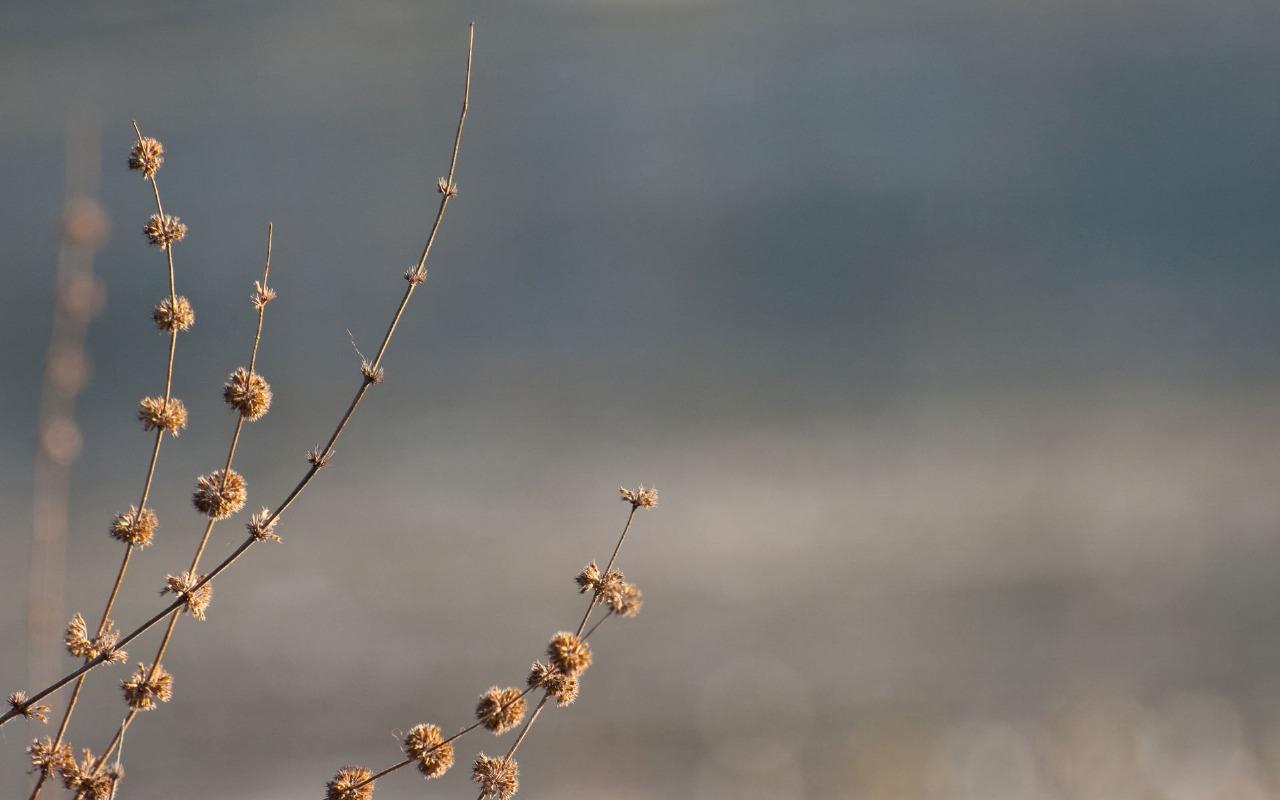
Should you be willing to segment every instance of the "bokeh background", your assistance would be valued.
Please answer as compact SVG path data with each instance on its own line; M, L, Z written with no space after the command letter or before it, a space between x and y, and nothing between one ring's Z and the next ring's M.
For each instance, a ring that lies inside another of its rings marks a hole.
M69 155L85 139L103 164L95 193L113 225L95 265L108 299L87 340L92 373L75 412L84 447L72 470L64 610L98 613L120 550L105 533L112 514L135 501L151 439L133 422L137 398L158 391L165 345L148 316L165 289L161 258L139 234L152 200L124 163L134 117L170 150L160 181L167 208L191 225L177 252L178 286L197 307L197 326L180 340L175 390L193 412L190 430L164 447L154 499L162 524L158 542L135 559L116 617L127 626L156 610L162 576L184 565L200 528L187 500L195 475L220 465L233 419L218 397L223 377L246 358L266 220L276 223L275 284L259 366L277 391L272 413L249 429L238 456L255 507L282 499L355 390L360 348L374 350L432 214L455 120L467 21L477 21L474 103L459 167L460 196L386 363L388 373L339 444L335 460L282 521L283 545L257 548L219 582L208 622L183 621L166 664L176 673L175 701L140 720L126 737L124 797L317 798L337 766L396 761L395 733L423 720L459 727L489 684L519 682L551 632L574 623L583 603L569 580L588 558L605 558L625 515L616 484L657 483L663 505L639 517L620 564L647 594L641 617L602 628L579 704L547 713L521 751L522 798L1200 800L1280 797L1280 403L1280 93L1280 6L1261 0L1037 0L365 2L4 3L0 28L0 375L0 686L27 686L26 620L37 421ZM116 671L93 675L70 740L100 749L123 712ZM380 783L378 798L474 796L463 765L430 785L406 770ZM0 729L0 795L25 797L24 744L42 729L19 722ZM241 538L239 524L219 527L210 554L218 559ZM505 745L469 736L459 760ZM155 633L130 648L136 661L155 647Z

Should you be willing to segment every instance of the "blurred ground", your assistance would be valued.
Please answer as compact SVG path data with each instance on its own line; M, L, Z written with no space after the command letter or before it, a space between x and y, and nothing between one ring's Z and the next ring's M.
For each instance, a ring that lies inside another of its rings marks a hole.
M67 610L97 611L119 553L105 528L135 498L149 444L132 421L137 397L156 391L164 352L148 311L164 291L159 257L144 246L147 188L123 168L132 117L170 148L160 182L167 207L192 227L177 253L179 288L196 304L198 326L180 341L175 390L193 412L191 430L163 450L157 488L160 540L136 560L117 617L136 622L157 607L160 580L188 559L199 521L186 501L194 476L220 463L232 420L218 398L223 376L245 359L265 220L276 222L276 254L261 368L277 392L272 414L250 428L238 457L255 507L284 497L358 381L347 328L366 352L376 344L423 237L453 129L466 21L477 20L475 97L452 206L425 285L388 354L387 376L339 445L336 459L282 523L283 545L258 548L219 582L208 622L181 624L170 657L176 700L141 720L125 741L126 797L315 798L338 765L396 760L394 732L425 720L458 727L489 684L518 682L549 636L581 613L570 579L588 558L604 558L625 515L615 485L656 482L664 502L638 520L621 565L647 592L641 617L602 629L578 705L548 713L521 751L522 798L858 798L864 800L1244 799L1280 797L1277 439L1280 152L1280 11L1264 2L670 2L551 0L521 3L223 3L202 10L157 3L6 5L0 32L0 234L2 354L0 480L0 688L21 686L34 426L49 308L68 114L95 108L105 146L101 199L115 226L98 263L110 300L89 341L94 376L83 397L84 455L75 470ZM99 749L122 713L115 674L93 678L71 741ZM378 798L466 795L466 768L429 785L404 772L380 783ZM0 729L0 795L24 794L22 746L39 730ZM241 536L230 524L214 538L217 558ZM460 762L496 742L466 738Z

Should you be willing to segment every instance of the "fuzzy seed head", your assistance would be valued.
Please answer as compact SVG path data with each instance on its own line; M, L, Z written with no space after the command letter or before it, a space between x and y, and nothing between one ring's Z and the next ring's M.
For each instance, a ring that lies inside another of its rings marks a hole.
M624 578L623 573L618 570L610 569L606 576L602 574L596 562L592 561L575 577L575 581L579 587L579 593L592 592L598 597L622 584Z
M141 171L145 178L152 178L163 164L164 158L164 148L161 142L151 137L143 137L132 146L128 161L129 170Z
M556 700L557 704L562 707L572 704L579 694L579 683L576 678L565 675L554 668L535 660L532 665L526 684L531 687L543 687L549 696Z
M162 664L155 665L154 673L140 662L136 671L130 678L121 683L125 699L130 708L137 710L153 710L157 705L157 701L168 703L172 697L173 685L173 677Z
M184 332L190 329L195 321L194 310L189 300L184 296L171 297L166 297L156 304L153 310L153 319L158 329L167 332L179 331Z
M110 618L106 620L100 635L89 638L86 621L81 614L76 613L67 625L64 641L69 652L74 657L81 658L87 661L95 659L106 653L105 663L123 663L127 658L127 652L117 649L117 643L121 635Z
M168 215L152 214L143 230L152 245L163 248L169 248L173 244L181 241L186 237L187 227L177 216Z
M444 743L440 727L433 724L420 724L413 727L405 736L402 747L407 756L416 760L418 770L428 779L439 777L452 767L454 760L454 749L452 743Z
M47 736L40 739L35 739L26 749L31 761L30 773L38 773L49 774L59 771L68 763L74 763L74 757L70 746L64 743L55 746L53 739Z
M74 758L69 758L58 768L65 788L72 792L76 800L110 800L115 780L105 771L95 772L96 760L91 750L85 748L82 752L82 760L78 764Z
M203 575L194 575L188 571L177 575L166 575L166 584L159 594L163 595L171 593L186 600L182 609L199 620L204 620L206 616L206 611L211 601L213 588L211 582L207 582L195 589L196 584L203 579Z
M258 373L251 373L245 368L241 367L232 372L224 387L223 398L228 405L250 421L260 419L269 410L272 399L272 393L269 385Z
M26 719L43 723L47 722L47 715L50 710L49 706L36 704L28 701L26 691L18 690L9 694L7 699L10 706Z
M565 675L572 677L576 677L591 665L592 657L590 647L586 642L573 633L565 631L560 631L553 637L548 647L548 656L552 666Z
M311 464L318 469L322 468L328 465L333 455L333 451L323 452L321 448L317 447L307 451L306 456L306 460Z
M415 286L424 282L427 278L427 271L425 267L411 266L404 273L404 277L406 281Z
M482 695L476 708L476 718L484 722L484 727L499 735L519 725L523 719L526 711L526 704L519 689L510 687L504 689L495 686Z
M167 402L163 397L144 397L139 404L138 418L143 423L145 431L162 430L175 437L187 426L188 417L185 405L180 399L171 397Z
M258 281L254 281L254 290L250 297L251 303L256 310L262 311L268 303L276 299L277 295L276 291L272 288L264 285Z
M634 617L638 614L643 604L643 596L638 587L631 583L620 580L617 584L606 587L601 593L601 598L608 606L612 612L629 618Z
M385 376L385 370L380 366L375 367L371 361L363 360L361 366L361 373L369 383L378 384L382 382Z
M619 486L620 498L625 502L631 503L634 508L640 508L651 509L657 506L658 502L658 492L654 487L647 488L642 483L635 491Z
M442 176L437 180L437 189L439 193L447 197L455 197L458 193L458 189L457 185L446 177Z
M371 770L358 766L345 766L327 783L325 800L371 800L374 790L375 782L364 783L374 774Z
M158 517L152 509L144 508L140 510L132 504L128 511L117 514L113 519L110 532L112 537L122 542L142 548L148 546L152 541L158 525Z
M192 497L194 507L203 514L218 520L224 519L239 511L244 507L247 497L247 486L243 477L233 469L225 472L225 481L223 470L216 470L206 476L202 476L197 479L197 488Z
M489 800L508 800L515 795L519 787L517 762L511 758L489 758L482 752L477 756L473 768L472 780L480 785L483 797Z
M282 540L274 531L278 519L271 518L271 511L264 506L258 513L252 515L246 526L248 533L257 541L271 541L278 542Z

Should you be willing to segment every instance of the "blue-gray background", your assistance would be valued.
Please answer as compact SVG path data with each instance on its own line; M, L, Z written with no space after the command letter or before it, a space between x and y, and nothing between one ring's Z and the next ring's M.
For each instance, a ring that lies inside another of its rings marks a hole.
M75 468L66 609L97 613L119 553L105 524L136 496L150 440L132 420L137 397L158 391L165 344L147 316L165 289L161 258L138 233L151 204L145 184L123 168L135 117L170 150L160 181L167 207L192 226L176 253L179 289L196 304L198 325L180 340L175 391L192 409L191 430L164 448L156 490L160 541L135 559L117 616L126 624L150 614L161 577L185 564L200 522L186 503L194 475L220 464L233 419L218 400L222 376L245 360L266 219L276 223L275 287L260 364L277 393L272 413L249 429L239 457L254 506L278 501L303 471L302 452L324 438L359 379L347 329L366 353L375 348L432 212L456 114L466 21L477 20L474 102L458 174L461 193L375 390L322 474L282 523L283 545L257 548L221 580L208 622L180 624L170 657L177 698L129 732L123 797L315 798L338 765L395 761L394 731L425 720L456 728L488 685L518 681L549 635L581 612L568 578L589 558L604 558L626 509L611 496L617 483L656 482L663 506L640 517L621 564L649 598L640 618L603 628L579 704L547 713L521 752L523 798L1232 799L1280 797L1280 454L1280 224L1280 6L1260 0L893 0L809 2L613 1L4 4L0 26L1 511L0 685L21 687L38 377L47 340L69 114L95 110L105 161L99 197L115 224L97 264L110 298L90 337L94 377L81 400L85 452ZM70 739L99 749L122 712L116 674L94 676ZM471 797L464 765L430 786L406 771L381 782L377 797ZM22 723L0 731L0 795L24 792ZM215 532L214 558L238 541L238 524ZM468 737L459 761L506 744Z

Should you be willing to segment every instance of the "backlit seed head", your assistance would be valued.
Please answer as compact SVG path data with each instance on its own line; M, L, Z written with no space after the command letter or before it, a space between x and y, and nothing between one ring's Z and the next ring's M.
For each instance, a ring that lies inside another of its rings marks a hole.
M416 760L418 770L428 779L436 778L444 774L454 764L454 751L452 743L444 743L440 728L433 724L420 724L413 727L405 736L402 747L407 756Z
M187 231L187 227L177 216L153 214L144 228L144 232L151 244L163 248L167 248L185 238Z
M369 800L373 795L375 782L370 781L366 783L373 774L371 770L358 766L345 766L326 785L325 800Z
M269 410L272 399L272 392L267 382L256 372L252 373L242 367L233 371L224 387L223 398L228 405L250 421L260 419Z
M109 617L102 628L102 634L89 638L86 621L81 614L76 613L68 624L64 639L68 651L74 657L91 660L106 654L105 663L122 663L128 658L125 651L116 649L120 634Z
M504 689L495 686L482 695L476 708L477 719L483 721L485 727L497 734L501 734L519 725L526 713L526 704L519 689L512 687Z
M272 288L264 285L258 281L254 281L254 290L250 297L251 303L255 309L262 311L268 303L276 299L277 295L276 291Z
M171 397L167 402L163 397L145 397L140 401L139 406L138 418L143 423L145 431L157 430L162 429L169 434L176 437L187 425L188 417L185 405L180 399Z
M26 719L43 723L47 722L47 715L50 710L49 706L28 701L26 691L18 690L9 694L7 699L10 707Z
M65 788L73 792L76 800L110 800L114 781L105 771L95 772L96 759L92 751L85 747L82 752L82 760L78 764L74 758L69 758L58 767Z
M579 691L579 683L576 678L565 675L549 665L544 665L539 661L534 661L526 684L531 687L544 687L546 691L561 707L569 705L577 698Z
M247 497L247 486L243 477L236 470L227 470L224 483L224 470L216 470L206 476L202 476L197 479L197 488L192 497L195 508L203 514L218 520L224 519L239 511L244 507Z
M361 366L361 372L367 381L373 384L378 384L383 381L385 374L385 370L380 366L375 367L371 361L363 360Z
M643 508L650 509L656 507L658 503L658 493L655 487L646 488L642 483L635 491L631 490L621 486L619 488L621 499L632 504L633 508Z
M204 575L194 575L188 571L177 575L167 575L165 585L161 591L161 595L171 593L186 600L182 609L199 620L204 620L207 609L211 601L213 588L211 582L206 582L197 589L193 589L199 581L203 579Z
M643 603L643 596L640 590L634 584L620 580L616 585L607 586L601 593L601 597L613 613L628 617L635 617L639 612Z
M489 758L482 752L477 756L473 768L472 780L480 785L483 796L489 800L508 800L515 795L519 787L517 762L511 758Z
M47 736L40 739L35 739L26 749L31 761L30 772L49 774L61 770L67 763L74 763L74 757L70 746L64 743L55 746L53 739Z
M580 593L591 591L598 597L608 590L621 584L624 578L623 573L618 570L610 569L607 575L602 575L596 563L592 560L575 578Z
M425 267L414 266L407 268L404 274L404 279L414 286L422 283L427 279L427 271Z
M458 189L457 185L446 177L442 176L437 180L437 189L439 193L447 197L455 197L458 193Z
M152 509L144 508L140 511L136 507L131 505L128 511L117 514L113 519L111 527L111 536L120 541L142 548L148 546L152 541L158 525L158 517Z
M185 332L193 326L195 319L194 310L189 300L184 296L179 295L175 298L166 297L156 304L153 310L153 319L158 329L167 332L180 331Z
M130 708L137 710L153 710L157 705L157 701L167 703L172 698L173 684L172 676L163 665L156 665L154 673L140 662L136 671L130 678L121 683L125 699Z
M246 525L247 531L257 541L282 541L281 537L274 532L278 518L272 519L269 508L263 507L259 512L251 516L250 520Z
M317 447L307 451L306 456L307 461L318 469L322 468L328 465L333 455L333 451L323 452L322 449Z
M151 178L163 164L164 158L164 148L161 142L151 137L143 137L133 145L130 152L128 162L129 169L142 172L145 178Z
M548 655L552 666L562 673L574 678L591 665L592 657L589 645L575 634L565 631L560 631L553 637L548 647Z

